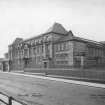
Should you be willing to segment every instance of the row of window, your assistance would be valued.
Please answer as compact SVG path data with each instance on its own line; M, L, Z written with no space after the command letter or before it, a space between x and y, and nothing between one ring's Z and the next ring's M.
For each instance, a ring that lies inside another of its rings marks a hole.
M103 49L95 48L88 48L88 54L94 56L102 56L103 54Z
M66 61L62 60L64 61L56 61L56 65L57 64L63 65L62 64L64 65L65 63L67 66L68 62L69 61L64 60Z
M46 36L45 36L38 39L34 39L27 42L28 43L32 45L40 44L44 42L52 41L52 36L50 35Z
M29 45L29 46L33 46L41 44L44 42L47 42L52 41L52 36L51 35L47 35L43 37L41 37L38 39L33 39L26 42L24 42L15 46L12 46L8 48L11 50L15 47L19 48L20 46L20 48L23 47L25 48L26 47Z
M68 53L62 53L60 54L56 54L55 57L57 59L64 59L68 58Z
M34 60L34 64L41 64L42 62L43 57L42 56L38 56L33 58ZM29 59L24 62L26 62L26 66L27 65L33 62L31 57L30 59Z
M14 49L14 50L9 52L10 58L14 57L14 58L26 56L28 57L31 56L43 53L44 51L44 46L42 45L38 45L40 46L37 46L33 48L21 50L18 50ZM49 54L50 50L50 49L49 45L47 45L45 46L45 50L46 52L44 53Z
M56 52L62 51L69 50L69 43L67 42L61 42L63 43L59 43L55 45L55 48Z
M29 49L30 56L31 55L35 55L36 54L43 53L44 52L44 48L43 45L39 45L41 46L37 46L33 48Z

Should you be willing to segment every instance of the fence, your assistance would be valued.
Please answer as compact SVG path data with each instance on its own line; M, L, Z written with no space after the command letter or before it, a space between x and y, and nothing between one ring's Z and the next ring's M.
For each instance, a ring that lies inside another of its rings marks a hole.
M50 70L45 69L41 70L42 69L36 70L32 69L31 71L31 69L27 69L26 71L25 69L25 72L32 73L44 73L48 75L54 75L67 76L77 78L82 78L92 80L104 81L105 83L105 70L101 71L103 70L99 71L101 70L92 70L84 69L77 70L73 69L75 70L70 69L72 70L63 69L59 70L61 69L48 69Z
M0 93L0 105L28 105L25 103L21 102L14 98L1 92Z

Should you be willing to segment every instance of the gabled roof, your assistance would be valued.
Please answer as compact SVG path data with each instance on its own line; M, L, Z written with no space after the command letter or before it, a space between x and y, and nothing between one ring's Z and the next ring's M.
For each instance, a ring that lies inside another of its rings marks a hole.
M55 33L64 34L64 35L68 33L66 29L60 24L55 22L52 26L53 27L51 27L45 32L47 33L54 32Z
M12 43L14 44L18 44L24 40L21 38L16 38L14 42Z
M45 33L32 37L25 40L24 41L32 40L32 39L41 37L48 34L52 32L53 33L64 35L67 35L68 33L68 31L60 24L55 22L52 26L52 27L49 28Z

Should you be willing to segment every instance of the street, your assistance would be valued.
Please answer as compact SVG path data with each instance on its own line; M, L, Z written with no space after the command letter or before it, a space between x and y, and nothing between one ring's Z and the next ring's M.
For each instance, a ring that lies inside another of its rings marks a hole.
M10 73L4 73L0 72L0 91L3 92L7 93L15 97L28 103L28 105L105 105L105 89L103 88L99 88L86 86L77 84L60 82L52 80L43 79L39 78L25 76L12 74Z

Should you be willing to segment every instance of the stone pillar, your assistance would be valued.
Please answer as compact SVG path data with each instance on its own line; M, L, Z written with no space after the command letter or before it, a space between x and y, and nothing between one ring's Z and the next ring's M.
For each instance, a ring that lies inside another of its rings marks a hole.
M50 50L49 48L50 52L50 56L52 59L53 55L52 46L52 43L50 43Z
M2 72L4 68L3 66L3 62L1 62L1 68Z
M7 70L9 73L10 69L9 60L7 63Z
M52 68L54 67L54 53L53 49L54 51L53 44L54 43L50 42L49 49L50 50L49 53L50 56L49 61L49 67Z
M44 42L43 47L43 56L46 57L46 46Z
M83 69L85 64L84 63L84 56L81 56L81 66Z
M28 54L30 54L29 51L31 49L27 48L27 57L29 58L30 55Z
M2 71L5 71L5 62L3 60L2 65Z

